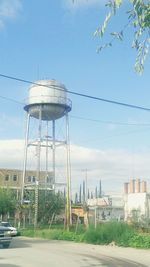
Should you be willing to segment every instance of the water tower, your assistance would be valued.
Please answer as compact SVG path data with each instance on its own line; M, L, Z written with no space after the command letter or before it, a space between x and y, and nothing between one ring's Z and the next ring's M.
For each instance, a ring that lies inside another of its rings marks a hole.
M26 182L27 178L26 175L28 167L28 156L30 147L35 147L36 151L36 159L35 192L35 206L38 204L38 192L40 179L41 169L41 150L45 149L45 185L48 189L55 190L55 183L56 185L55 176L56 156L57 146L66 146L66 167L67 201L69 206L70 196L69 198L70 190L70 186L69 153L69 125L68 114L71 110L71 101L67 97L67 91L65 86L61 83L55 80L39 80L30 85L27 101L24 109L26 112L27 117L26 122L25 153L24 154L23 178L21 200L24 201L24 189L26 186ZM65 139L61 140L57 140L55 134L58 120L63 117L65 118L64 125L65 123ZM49 153L51 153L52 179L48 186L47 179L49 171ZM32 124L36 125L34 129L37 137L33 140L31 137L31 118L32 120ZM37 221L38 206L35 209L35 225ZM43 137L43 124L47 125L46 126L46 133Z

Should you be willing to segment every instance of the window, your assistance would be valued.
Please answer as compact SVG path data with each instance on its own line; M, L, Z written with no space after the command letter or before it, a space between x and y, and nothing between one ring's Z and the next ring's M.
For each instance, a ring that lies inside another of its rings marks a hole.
M17 175L13 175L13 181L16 182L17 180Z
M48 184L50 181L49 177L47 175L47 180L46 178Z
M31 176L28 176L28 182L31 182Z
M9 174L5 175L5 181L9 181L9 175L7 175Z
M48 176L47 177L47 183L52 183L52 178Z
M32 182L35 182L35 176L32 177Z

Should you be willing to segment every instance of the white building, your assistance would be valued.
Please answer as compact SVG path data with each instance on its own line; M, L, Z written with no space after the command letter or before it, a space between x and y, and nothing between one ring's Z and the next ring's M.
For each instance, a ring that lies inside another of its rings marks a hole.
M98 222L101 221L118 220L119 221L124 219L124 205L123 196L121 195L111 195L107 196L104 196L100 198L88 199L87 203L89 210L89 215L94 218L96 215L96 218Z
M145 181L140 182L139 178L135 180L131 180L129 183L125 183L124 186L125 193L124 198L124 207L125 217L125 221L132 221L143 222L149 220L150 220L150 194L148 193L147 192L147 185Z

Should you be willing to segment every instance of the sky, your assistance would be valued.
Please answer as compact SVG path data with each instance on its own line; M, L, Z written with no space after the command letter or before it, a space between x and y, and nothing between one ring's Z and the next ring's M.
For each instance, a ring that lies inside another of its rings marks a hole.
M100 53L95 52L101 43L100 39L94 37L94 32L102 23L106 15L105 0L76 0L73 5L72 0L45 0L41 1L9 0L0 0L0 74L6 75L32 81L43 79L55 79L63 83L68 90L84 94L150 108L150 55L146 61L144 71L142 75L135 73L134 68L136 53L131 47L133 35L133 31L131 27L126 30L123 42L118 41L114 42L112 47ZM150 112L126 107L68 94L68 98L72 100L72 109L69 115L70 121L71 165L71 182L73 191L79 190L79 185L85 177L87 169L87 179L88 187L93 191L101 178L102 184L102 189L105 193L110 192L123 192L123 182L127 182L132 178L139 178L150 183ZM22 168L23 162L25 123L25 113L23 108L28 96L28 84L5 78L0 75L0 115L1 119L0 130L0 168ZM118 14L109 24L103 42L109 40L109 32L122 29L127 22L126 11L128 7L128 1L124 1L124 5ZM63 163L63 155L58 160ZM63 120L57 123L63 125Z

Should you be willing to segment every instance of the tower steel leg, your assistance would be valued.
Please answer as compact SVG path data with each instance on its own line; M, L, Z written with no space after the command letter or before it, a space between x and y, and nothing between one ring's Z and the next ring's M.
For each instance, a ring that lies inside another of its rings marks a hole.
M55 189L55 181L56 183L55 179L56 179L55 175L56 171L55 160L55 154L56 150L55 141L55 120L53 120L52 123L52 137L53 141L52 148L52 152L53 156L52 154L53 162L53 181L54 191Z
M35 211L34 224L34 228L38 227L37 226L38 216L38 202L39 192L39 188L40 172L40 165L41 161L40 163L41 149L41 134L42 118L42 104L39 108L39 119L38 136L37 153L37 172L35 188Z
M21 193L21 204L23 204L24 196L24 190L25 178L26 174L27 158L28 143L29 131L30 119L30 115L31 114L27 113L26 122L26 127L25 140L25 144L24 155L23 170L22 178Z
M46 168L45 183L45 194L46 196L47 184L49 182L48 179L48 137L49 139L48 132L48 120L46 123Z

